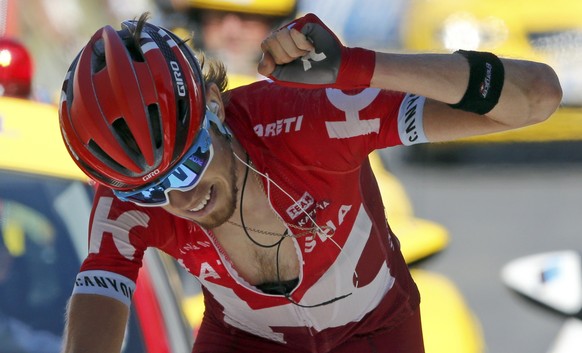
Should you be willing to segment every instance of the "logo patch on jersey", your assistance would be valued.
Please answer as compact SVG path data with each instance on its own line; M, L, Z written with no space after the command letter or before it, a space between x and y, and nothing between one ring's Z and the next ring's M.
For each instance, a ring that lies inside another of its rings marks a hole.
M317 62L325 60L327 57L324 52L318 53L317 54L314 50L312 51L302 57L301 58L301 59L303 66L304 71L309 71L312 67L311 61Z
M306 191L299 200L288 208L286 211L290 218L294 220L305 212L308 212L308 209L313 205L315 201L313 197Z
M345 114L346 121L326 121L326 126L329 137L339 139L367 135L373 133L379 133L380 127L380 118L361 120L359 112L369 106L380 93L380 89L366 89L355 95L346 95L343 91L336 89L326 89L326 94L331 104Z
M410 145L427 142L427 139L424 133L423 124L423 112L425 97L412 94L407 94L404 98L400 106L398 120L398 130L400 139L404 145Z
M136 249L131 243L129 237L131 229L138 226L147 227L149 222L150 218L146 213L136 210L124 212L115 219L110 219L110 212L113 201L112 197L101 197L94 212L94 218L91 227L89 253L99 253L101 249L104 234L111 234L113 242L119 253L129 260L133 260Z
M73 294L96 294L106 296L120 301L129 306L136 286L135 282L119 274L107 271L99 270L91 270L81 272L76 276Z
M302 125L303 115L298 115L300 116L280 119L272 123L266 124L258 124L254 126L254 130L257 136L262 137L268 137L277 136L284 133L289 133L295 131L300 131Z

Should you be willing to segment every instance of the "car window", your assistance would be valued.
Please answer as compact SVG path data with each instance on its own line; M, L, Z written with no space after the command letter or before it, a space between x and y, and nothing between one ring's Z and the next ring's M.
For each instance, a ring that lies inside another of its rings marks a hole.
M60 349L66 303L71 293L74 279L86 254L87 230L93 191L87 184L81 182L0 170L0 353L31 352L58 353ZM124 352L144 352L140 329L133 314L128 328Z

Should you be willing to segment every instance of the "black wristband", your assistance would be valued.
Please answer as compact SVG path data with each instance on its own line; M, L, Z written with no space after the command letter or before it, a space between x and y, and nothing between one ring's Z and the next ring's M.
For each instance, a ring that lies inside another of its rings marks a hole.
M459 50L455 52L461 54L468 60L470 67L470 73L468 87L463 97L459 103L449 105L453 108L475 113L482 115L487 113L495 107L500 97L504 82L504 67L500 59L492 53L486 52Z

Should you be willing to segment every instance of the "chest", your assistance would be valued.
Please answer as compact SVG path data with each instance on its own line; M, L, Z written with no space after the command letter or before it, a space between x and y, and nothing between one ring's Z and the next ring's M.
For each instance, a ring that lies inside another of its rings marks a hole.
M226 265L229 276L237 280L254 286L299 278L300 274L300 263L302 257L298 242L293 237L283 237L284 232L267 234L262 230L243 229L239 228L228 233L212 234L213 243L218 250L222 260Z
M187 237L198 239L194 242L203 244L181 254L181 261L189 271L202 280L236 282L240 285L251 287L266 283L298 279L303 280L305 273L315 279L334 263L353 228L361 206L361 200L357 178L353 177L348 185L346 177L326 178L292 174L281 176L274 176L270 173L253 184L247 185L242 206L238 205L230 221L220 227L209 232L194 232Z

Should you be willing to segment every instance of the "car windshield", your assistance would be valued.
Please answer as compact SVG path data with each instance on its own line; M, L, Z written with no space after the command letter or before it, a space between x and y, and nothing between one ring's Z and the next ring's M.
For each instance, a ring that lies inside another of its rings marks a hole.
M86 239L93 192L89 185L82 182L0 170L0 353L31 352L58 353L60 349L66 303L71 293L74 279L87 252ZM132 316L125 344L124 352L144 352L136 320Z

